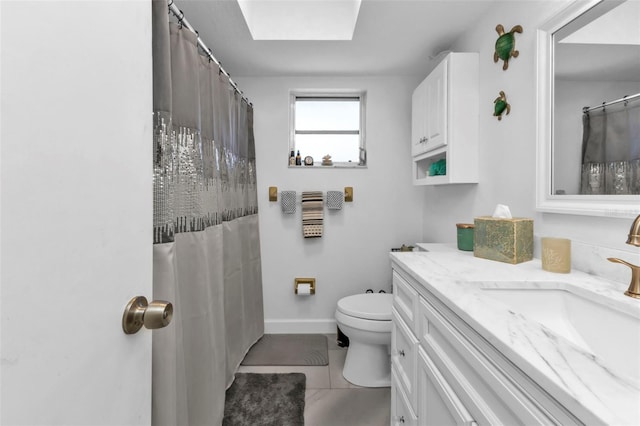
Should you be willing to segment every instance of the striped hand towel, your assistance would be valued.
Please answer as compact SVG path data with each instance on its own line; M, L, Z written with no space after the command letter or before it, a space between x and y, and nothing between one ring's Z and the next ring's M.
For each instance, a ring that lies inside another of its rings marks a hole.
M323 193L320 191L306 191L302 193L302 225L304 238L316 238L322 236L323 228Z

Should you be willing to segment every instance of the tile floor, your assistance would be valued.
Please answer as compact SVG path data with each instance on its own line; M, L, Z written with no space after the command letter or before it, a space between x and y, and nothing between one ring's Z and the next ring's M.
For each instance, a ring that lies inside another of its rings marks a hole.
M305 426L388 426L390 422L390 388L364 388L353 385L342 377L342 370L347 350L336 345L336 335L328 335L328 344L329 366L240 366L238 372L269 373L277 373L300 372L306 374L305 413Z

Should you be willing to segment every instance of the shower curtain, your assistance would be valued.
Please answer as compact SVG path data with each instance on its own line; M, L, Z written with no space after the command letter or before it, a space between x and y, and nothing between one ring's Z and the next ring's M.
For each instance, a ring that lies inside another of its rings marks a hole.
M248 350L264 333L260 253L259 247L253 119L253 109L231 85L228 77L212 62L198 51L196 35L178 23L169 22L167 0L153 0L154 130L154 197L153 262L154 298L174 302L174 319L169 326L153 335L152 394L152 421L154 425L210 425L223 423L225 389L232 383L235 371Z
M613 195L640 194L640 102L636 101L632 103L622 103L593 111L585 112L583 116L583 144L582 149L581 194L600 194Z

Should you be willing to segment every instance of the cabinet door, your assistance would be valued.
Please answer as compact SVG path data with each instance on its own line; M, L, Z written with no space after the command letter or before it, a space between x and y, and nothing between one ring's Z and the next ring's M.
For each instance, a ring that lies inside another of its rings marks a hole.
M419 301L419 296L417 291L397 272L393 271L392 277L393 283L393 290L394 298L393 305L396 310L409 327L414 334L417 334L417 317Z
M427 101L426 104L426 150L431 150L447 144L446 132L447 108L447 71L448 63L445 59L432 72L427 79L426 94Z
M417 417L411 407L407 396L398 377L395 367L392 366L391 406L391 426L412 426L417 425Z
M469 426L477 426L475 422L468 411L423 349L419 347L418 354L418 417L422 426L442 426L446 425Z
M415 388L417 382L416 377L417 352L418 340L409 328L400 317L395 308L392 308L392 331L391 354L391 362L396 371L399 380L402 384L405 390L411 406L415 411L417 395Z
M426 92L426 79L414 90L412 97L412 137L411 142L412 156L416 156L424 152L424 142L426 139L426 111L427 107Z

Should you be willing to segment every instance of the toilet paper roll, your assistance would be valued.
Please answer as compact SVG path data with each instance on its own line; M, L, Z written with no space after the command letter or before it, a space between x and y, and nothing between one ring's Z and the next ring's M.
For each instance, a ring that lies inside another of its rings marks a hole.
M309 284L298 284L297 289L297 295L300 296L307 296L311 294L311 285Z

